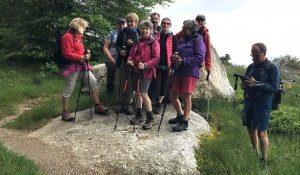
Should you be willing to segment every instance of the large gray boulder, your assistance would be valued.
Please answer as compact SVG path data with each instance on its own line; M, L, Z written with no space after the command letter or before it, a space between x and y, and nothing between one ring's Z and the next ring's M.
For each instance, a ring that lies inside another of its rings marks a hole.
M210 97L216 96L230 99L234 97L234 91L232 87L229 82L224 66L222 64L215 48L211 45L212 65L212 69L213 69L209 79L209 94L207 94L208 82L206 80L207 73L205 69L206 68L201 68L201 75L193 93L193 98L207 98L207 95ZM105 64L98 64L100 65L93 66L93 71L95 76L98 81L99 89L101 90L105 90L106 78L106 69Z
M55 147L64 147L73 152L84 166L88 167L97 174L117 174L121 175L125 174L136 175L144 174L155 175L163 175L167 174L174 175L195 175L200 174L197 168L195 153L195 147L199 147L199 138L196 136L206 133L210 133L210 128L206 120L197 113L191 112L189 123L189 130L178 133L172 132L171 126L167 121L177 115L172 105L167 105L166 112L159 132L157 131L161 116L155 114L155 124L152 129L146 131L141 129L143 125L136 125L136 129L134 132L134 126L129 124L129 120L133 117L120 114L117 128L114 132L116 114L112 113L107 116L94 114L91 120L89 109L84 111L77 112L77 118L74 124L63 122L60 117L54 119L48 124L42 128L30 134L29 136L39 139Z

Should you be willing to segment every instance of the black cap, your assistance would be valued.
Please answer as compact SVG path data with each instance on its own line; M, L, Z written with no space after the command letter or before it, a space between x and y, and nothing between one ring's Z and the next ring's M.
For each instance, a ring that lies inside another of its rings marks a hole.
M117 23L124 22L125 23L127 21L123 18L118 18L117 21Z
M199 14L198 16L197 14L196 20L201 19L206 20L206 19L205 15L201 14Z

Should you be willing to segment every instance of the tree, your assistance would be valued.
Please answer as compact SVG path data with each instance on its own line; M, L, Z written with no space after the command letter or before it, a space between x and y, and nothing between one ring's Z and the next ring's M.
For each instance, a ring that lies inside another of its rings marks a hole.
M231 59L231 58L229 54L225 54L225 56L221 56L220 59L222 64L227 65L231 65L233 64L228 61Z
M174 2L171 0L72 0L74 1L66 0L2 0L0 3L0 8L1 14L0 19L0 52L8 57L16 58L17 54L22 59L26 58L26 61L49 61L52 56L53 52L56 48L56 43L55 41L58 33L66 30L70 21L74 18L79 17L83 18L90 23L86 34L84 40L86 48L89 48L92 52L93 58L100 61L102 57L102 48L105 38L109 31L113 29L118 17L125 17L128 13L133 12L137 13L140 19L140 20L148 18L153 7L158 4L163 5Z

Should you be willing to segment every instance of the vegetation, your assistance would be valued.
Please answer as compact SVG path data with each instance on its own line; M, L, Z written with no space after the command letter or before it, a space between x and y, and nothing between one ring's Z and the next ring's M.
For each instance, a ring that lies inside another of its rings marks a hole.
M86 19L90 23L85 38L85 47L91 50L93 57L92 59L101 62L102 60L102 48L105 38L109 31L113 29L118 17L125 17L128 13L133 12L137 13L141 20L149 18L150 12L155 5L168 5L173 0L87 0L83 1L57 0L53 1L45 0L28 0L24 1L16 0L2 0L0 3L1 18L0 16L0 53L5 56L0 59L10 59L29 62L43 62L50 61L56 46L55 39L59 33L66 30L70 21L74 18L79 17Z
M261 157L253 152L246 128L241 125L241 114L243 107L243 92L239 87L232 102L227 100L211 99L210 104L210 118L211 134L207 134L199 136L201 141L198 149L196 149L196 155L199 171L203 174L270 174L274 175L287 174L299 174L297 169L300 165L299 149L300 143L299 131L300 127L299 108L299 98L291 94L285 93L282 98L282 102L280 105L280 109L271 113L271 119L269 127L269 154L267 164L263 170L258 160ZM239 66L225 66L228 77L235 73L244 74L246 68ZM294 84L289 83L284 86L284 89L299 95L300 93L298 78ZM197 100L197 109L202 110L203 116L206 115L205 107L205 100ZM234 87L234 78L229 78L230 82ZM289 77L280 77L283 79L289 79Z
M42 175L46 174L44 171L40 170L38 166L34 164L34 162L25 158L25 157L12 152L7 149L0 143L0 174L3 175Z
M233 64L229 62L231 59L231 58L229 54L225 54L225 56L221 56L220 59L220 60L223 65L228 65L226 66L231 65Z

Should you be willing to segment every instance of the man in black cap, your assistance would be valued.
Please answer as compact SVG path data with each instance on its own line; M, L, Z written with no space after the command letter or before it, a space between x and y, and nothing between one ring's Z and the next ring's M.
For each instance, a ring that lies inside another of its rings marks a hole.
M110 94L111 93L114 91L114 79L116 70L115 65L117 58L118 54L116 50L115 45L117 39L118 33L126 27L126 20L123 18L118 18L117 21L117 25L116 23L117 30L109 31L111 32L107 35L106 40L103 47L103 50L105 54L105 63L107 71L107 75L106 80L107 80L106 89L106 93Z

